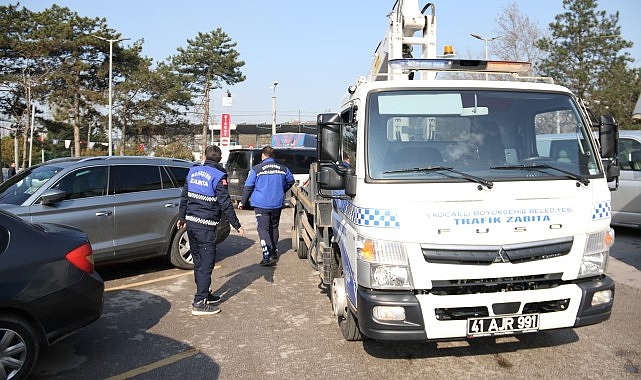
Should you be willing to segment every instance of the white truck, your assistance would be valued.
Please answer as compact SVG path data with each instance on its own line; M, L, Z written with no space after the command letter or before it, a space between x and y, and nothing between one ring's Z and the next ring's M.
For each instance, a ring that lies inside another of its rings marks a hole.
M293 188L294 219L293 244L300 258L307 258L319 272L323 284L329 288L331 303L344 337L350 341L367 337L380 340L419 340L464 339L582 326L602 322L610 317L614 296L614 282L605 273L614 233L610 226L610 182L615 184L617 125L612 117L603 116L596 120L567 88L522 77L531 68L528 63L458 60L448 51L440 58L436 53L436 20L432 3L420 10L417 1L398 0L392 10L387 34L376 50L370 75L355 82L341 103L340 114L319 114L317 162L311 166L309 184ZM537 151L537 136L571 132L575 138L560 151L544 156ZM592 135L592 129L600 131L598 143ZM420 58L411 57L414 51L420 51Z

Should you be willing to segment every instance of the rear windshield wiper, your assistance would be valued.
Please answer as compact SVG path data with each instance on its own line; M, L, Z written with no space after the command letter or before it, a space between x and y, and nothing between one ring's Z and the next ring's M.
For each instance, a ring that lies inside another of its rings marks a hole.
M442 171L446 171L458 174L464 178L469 180L480 184L490 189L493 187L493 182L483 178L479 177L454 169L450 167L438 166L427 166L429 167L415 168L402 169L396 170L384 171L383 174L406 173L419 172Z
M490 167L490 169L496 169L500 170L509 169L523 169L527 170L534 169L552 169L562 173L566 174L566 176L577 181L586 186L590 183L590 180L584 176L547 164L543 163L537 163L533 164L529 164L498 166Z

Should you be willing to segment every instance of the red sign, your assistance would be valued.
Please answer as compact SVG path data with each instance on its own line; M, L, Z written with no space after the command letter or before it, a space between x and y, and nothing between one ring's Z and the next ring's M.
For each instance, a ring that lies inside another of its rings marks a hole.
M230 136L230 124L231 115L228 113L223 113L221 116L222 123L221 124L221 139L226 137L229 138Z

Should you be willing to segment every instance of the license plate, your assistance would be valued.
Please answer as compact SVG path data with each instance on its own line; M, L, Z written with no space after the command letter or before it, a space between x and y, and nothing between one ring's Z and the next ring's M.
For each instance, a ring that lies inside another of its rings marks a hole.
M523 314L521 315L514 315L497 317L475 318L471 318L467 320L467 333L468 337L475 337L501 335L508 335L518 333L538 331L539 327L539 314Z
M230 180L229 178L229 183L239 183L239 179L237 178L231 178Z

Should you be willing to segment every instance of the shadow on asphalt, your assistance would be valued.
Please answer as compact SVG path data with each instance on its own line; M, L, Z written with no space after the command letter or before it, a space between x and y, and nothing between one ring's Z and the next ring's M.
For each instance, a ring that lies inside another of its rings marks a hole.
M634 247L635 245L634 251L638 253L641 252L641 245L637 242L639 242L638 237L641 232L639 229L630 228L622 227L614 227L615 231L615 247L617 247L617 239L623 239L634 241L638 243L633 243ZM623 256L619 254L617 249L611 249L611 255L618 260L636 268L637 270L641 271L641 262L638 255L633 255Z
M216 379L220 372L220 365L194 347L168 337L149 332L171 309L171 303L164 298L144 291L127 289L106 292L103 313L100 319L73 335L42 351L40 358L32 374L31 379L64 380L79 379L102 379L114 376L156 379L167 378L174 378L186 368L190 369L189 378ZM180 358L172 363L159 363L161 360L175 357ZM137 371L136 375L131 374L124 376L130 371Z
M168 257L155 257L136 261L101 264L96 264L96 270L103 278L106 281L124 278L151 273L177 269L169 261ZM242 237L232 232L228 238L217 246L217 253L216 262L219 263L226 258L232 257L243 252L248 249L254 244L254 240Z
M546 347L560 346L577 342L580 338L571 328L552 331L543 331L536 333L494 338L478 338L471 340L444 342L390 342L371 340L362 341L364 350L373 357L385 359L410 359L456 357L495 354L500 365L500 354Z

